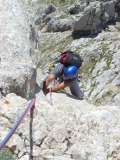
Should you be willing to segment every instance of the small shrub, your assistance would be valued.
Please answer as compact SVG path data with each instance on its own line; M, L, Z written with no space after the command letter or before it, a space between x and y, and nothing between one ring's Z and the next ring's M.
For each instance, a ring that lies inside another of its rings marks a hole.
M15 160L15 156L11 153L13 152L9 152L11 151L7 149L4 149L0 151L0 160Z
M52 3L56 5L57 4L62 4L60 5L65 4L71 4L75 2L75 0L47 0L47 3Z

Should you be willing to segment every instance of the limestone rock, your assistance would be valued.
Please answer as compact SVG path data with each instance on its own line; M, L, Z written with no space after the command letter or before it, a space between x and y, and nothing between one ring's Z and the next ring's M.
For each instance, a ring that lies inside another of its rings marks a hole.
M112 30L108 28L108 32L107 30L102 32L97 36L94 38L81 38L78 40L74 40L70 46L68 47L70 48L74 51L78 52L83 58L84 62L81 71L82 76L81 83L83 83L83 88L85 89L86 95L90 99L98 104L103 103L111 103L112 99L119 93L119 75L120 65L119 51L119 47L120 47L118 42L120 38L119 31L115 29L115 26L110 26L114 28ZM119 105L119 104L120 103L116 104Z
M7 93L14 92L20 95L25 97L29 96L28 90L28 86L30 87L32 92L33 92L33 88L31 88L31 84L30 82L31 80L35 80L35 69L30 57L30 51L31 45L30 47L29 32L30 34L29 25L26 16L22 7L22 3L17 1L17 0L14 1L10 0L2 0L0 3L0 17L1 15L0 24L0 31L1 29L0 38L0 57L1 61L0 70L1 75L0 80L0 86L2 94L4 95Z
M48 5L48 6L45 10L45 14L47 15L51 13L56 11L56 7L53 5L52 4Z
M70 7L68 10L70 14L77 14L81 11L80 8L81 10L80 6L81 5L77 5Z
M48 15L56 11L56 10L55 6L51 4L52 5L48 5L48 7L43 11L42 12L36 19L35 21L35 25L41 25L41 24L46 22L47 20L48 22L47 18L48 20Z
M65 19L59 20L52 19L48 22L47 27L47 31L50 32L62 32L72 29L73 22L70 20Z
M116 10L118 21L120 18L120 1L118 0L117 1L115 5L115 12Z
M33 155L34 159L38 158L38 159L42 160L46 158L50 160L50 158L63 160L90 159L97 159L101 160L114 159L114 157L119 158L119 149L120 145L119 141L120 137L120 123L119 118L120 114L120 110L118 106L103 106L97 107L93 105L88 104L85 99L82 101L73 99L65 95L66 94L56 93L52 94L52 98L51 100L49 93L46 98L42 93L38 93L36 97L36 104L32 128L33 132ZM24 121L20 126L17 131L15 137L12 137L8 145L9 148L12 144L17 145L16 149L15 154L16 152L19 160L27 158L28 154L24 154L29 152L29 137L28 139L29 131L29 116L27 116ZM6 97L5 100L0 101L2 108L2 112L6 120L7 115L9 119L13 120L17 115L20 109L19 116L24 110L26 101L12 94ZM8 124L1 116L1 124L3 121L3 127L5 127L5 123L11 127L12 124L10 120ZM4 129L0 133L1 137L5 135ZM7 113L5 108L8 108L9 105L9 109ZM52 106L49 104L52 99ZM18 106L17 101L19 101L20 106ZM24 132L22 128L26 128ZM15 139L17 139L17 144L16 143ZM9 111L13 111L13 114ZM21 145L23 146L21 149Z
M87 34L99 33L102 29L106 27L108 23L113 23L115 20L115 3L112 1L102 2L94 1L96 2L92 2L87 6L89 7L86 7L83 13L81 13L79 20L76 20L75 24L74 22L73 32L78 32L79 30L79 33L81 36Z

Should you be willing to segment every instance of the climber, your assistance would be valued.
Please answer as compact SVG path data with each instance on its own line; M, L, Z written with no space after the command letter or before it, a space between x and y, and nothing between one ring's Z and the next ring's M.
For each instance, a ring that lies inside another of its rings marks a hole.
M72 94L75 98L82 100L84 96L84 94L80 89L77 79L78 79L78 71L80 67L81 66L83 61L81 57L80 56L76 54L71 51L65 51L60 55L59 62L55 67L54 69L48 76L44 81L43 84L43 89L42 87L43 92L45 95L51 91L51 92L55 92L64 89L65 87L69 87ZM60 80L59 83L58 83L51 88L48 88L50 82L56 79L58 79Z

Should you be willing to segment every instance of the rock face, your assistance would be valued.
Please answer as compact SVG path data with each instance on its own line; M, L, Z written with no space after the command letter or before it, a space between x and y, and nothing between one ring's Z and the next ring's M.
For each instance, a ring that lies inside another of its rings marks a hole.
M119 30L118 30L113 26L111 26L108 30L108 31L100 33L96 38L85 38L87 39L82 38L78 40L73 41L72 45L69 47L77 52L82 56L83 56L84 62L84 63L81 74L83 75L83 80L82 78L81 83L83 82L84 83L83 87L86 91L86 95L92 100L92 103L94 101L99 104L100 103L110 103L114 101L116 104L116 100L114 98L120 92L119 83L119 77L120 71L119 73L120 68L119 61L120 63L119 56L119 43L120 35Z
M39 36L39 49L41 52L40 54L44 61L40 60L40 68L42 68L43 75L46 72L43 72L52 68L51 65L54 65L54 62L55 58L59 55L61 51L67 50L71 50L76 52L80 54L83 58L84 62L82 68L80 68L80 74L82 77L80 80L80 84L84 91L87 98L93 103L101 104L112 103L119 104L115 97L118 97L120 91L119 82L119 76L120 64L119 53L120 43L119 45L120 37L120 30L119 32L120 25L118 22L116 26L113 25L109 26L106 30L101 32L100 34L95 37L89 37L73 40L71 36L71 32L45 33L40 33Z
M39 15L40 17L35 20L35 24L37 25L41 25L40 24L45 22L46 18L47 19L49 18L47 16L52 13L56 11L56 10L55 6L51 5L50 5Z
M99 33L102 29L106 28L106 26L110 23L114 23L115 21L115 2L113 1L102 2L94 1L96 2L92 2L87 6L89 7L86 7L83 13L81 13L79 20L74 23L73 32L78 32L78 30L80 35L80 32L82 36L85 34L92 34Z
M107 24L119 17L119 5L115 5L120 2L116 0L115 1L101 0L97 1L91 0L87 1L81 0L79 5L67 10L68 6L65 6L66 11L59 11L53 6L45 7L41 8L43 0L27 0L23 1L15 0L5 0L0 2L0 31L0 43L1 63L0 71L1 75L0 80L0 88L1 96L5 96L0 101L0 141L6 134L16 120L18 116L24 112L27 103L26 99L21 98L14 94L9 94L5 97L7 93L13 92L19 95L27 98L33 95L35 87L36 76L36 72L31 61L30 54L34 57L34 63L37 64L37 81L40 87L42 81L46 75L46 72L50 71L55 64L54 61L61 51L69 49L78 53L83 57L84 63L80 71L80 76L83 76L80 80L80 87L84 90L86 99L93 103L101 105L99 107L91 104L85 100L81 101L78 101L67 96L66 94L60 93L48 94L46 98L41 92L36 95L36 105L32 119L28 114L16 132L7 144L6 147L13 151L18 160L28 160L30 155L30 141L32 142L31 149L33 146L33 160L48 160L52 159L59 160L119 160L120 156L120 109L119 105L120 101L120 42L120 24L111 25L106 28ZM72 36L72 31L66 31L65 26L71 22L75 25L73 29L77 34L81 26L81 34L86 33L87 37L74 40ZM93 37L88 37L88 35L100 32L102 32ZM86 26L86 22L89 18L89 25ZM33 23L39 18L36 24ZM107 28L103 31L101 30Z
M72 29L73 23L72 19L65 19L67 18L60 19L54 16L57 14L53 12L57 11L56 10L55 6L51 5L49 5L41 14L35 21L35 25L37 25L38 26L39 24L39 28L43 30L44 26L46 28L45 31L46 32L62 32Z
M114 0L106 1L98 1L92 0L94 1L82 1L78 2L67 8L65 7L68 12L67 15L65 11L61 11L61 7L59 10L53 6L51 5L42 12L41 16L38 17L35 22L36 25L40 25L40 28L44 28L46 25L47 29L43 31L48 32L59 32L69 30L72 28L73 28L73 35L75 35L79 33L79 36L84 36L92 34L98 34L101 30L105 29L108 25L108 24L112 24L116 22L115 21L119 19L119 0L112 1ZM66 19L69 19L69 21L66 21ZM48 20L49 18L49 21L46 21L46 19ZM59 15L58 13L59 11ZM48 15L49 13L49 17Z
M12 1L13 0L1 0L0 3L0 32L0 61L1 59L0 71L1 75L0 80L0 84L1 94L5 95L7 93L14 92L22 96L26 97L28 90L29 86L33 91L33 88L31 88L31 80L35 81L35 69L33 68L33 64L30 57L30 44L29 35L30 31L26 16L23 9L22 8L22 3L16 0Z
M116 4L115 5L115 10L117 14L117 17L119 20L120 16L120 1L118 0Z
M50 105L50 95L48 95L46 99L40 92L37 96L36 107L34 113L33 128L33 153L34 159L38 159L42 160L46 159L75 160L85 159L92 160L104 160L119 159L120 155L120 122L119 118L120 114L120 110L119 106L101 106L97 108L93 105L88 104L86 101L77 101L68 97L64 94L52 94L52 100L53 106ZM7 96L7 97L0 101L1 107L2 105L1 111L2 115L4 115L1 119L2 126L0 134L0 137L3 137L7 132L7 128L4 128L5 124L9 127L12 125L11 121L13 121L17 115L16 112L20 114L24 111L26 101L15 95L12 94ZM11 139L7 145L9 147L16 146L15 152L20 160L28 159L29 155L29 120L28 122L29 116L24 121L24 122L19 128L16 133ZM62 99L65 103L60 103ZM17 106L19 101L19 105L22 107ZM22 131L24 127L26 130Z

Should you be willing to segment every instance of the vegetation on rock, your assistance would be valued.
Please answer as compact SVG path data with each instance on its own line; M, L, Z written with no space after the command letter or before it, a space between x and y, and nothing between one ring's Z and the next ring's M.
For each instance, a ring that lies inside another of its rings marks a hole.
M0 151L0 160L15 160L15 157L12 152L8 149L4 149Z

